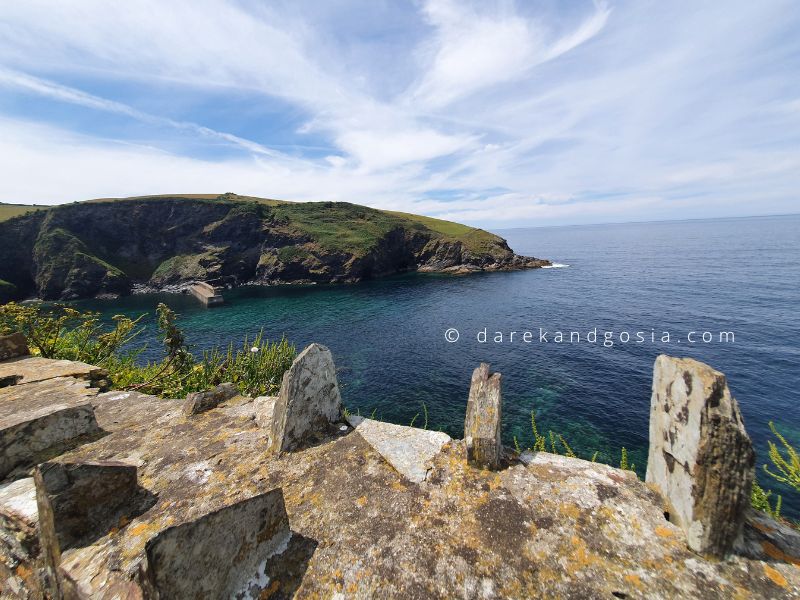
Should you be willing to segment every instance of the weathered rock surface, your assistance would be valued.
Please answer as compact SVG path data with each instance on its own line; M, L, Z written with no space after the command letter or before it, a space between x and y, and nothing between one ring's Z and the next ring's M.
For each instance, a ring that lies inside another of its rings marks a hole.
M501 394L501 373L490 373L488 363L482 363L473 371L466 412L464 437L468 463L481 468L496 469L500 467L503 456L503 448L501 438L502 401Z
M185 416L195 415L216 407L223 402L232 398L239 393L237 387L232 383L223 383L210 390L202 392L189 393L182 407L182 411Z
M749 506L755 456L736 401L730 394L723 374L698 361L661 355L655 360L651 403L650 426L650 443L646 481L656 487L666 498L670 519L685 530L689 547L699 553L720 557L729 553L742 530L745 511Z
M16 469L34 466L38 462L63 451L86 437L98 435L101 431L95 418L93 405L86 400L86 384L73 379L55 379L33 389L18 385L0 389L0 478L8 476Z
M254 407L254 418L259 426L266 429L271 430L275 406L278 400L278 396L261 396L254 399L253 403Z
M42 463L34 469L41 559L47 572L47 587L53 597L58 598L62 595L61 578L57 571L63 550L76 545L89 536L96 536L108 532L124 514L123 508L130 505L136 494L136 467L116 462L87 462L67 464L57 463Z
M383 422L356 416L349 416L347 420L355 429L389 464L410 481L414 483L423 483L433 466L433 460L446 444L452 441L448 435L442 432L430 431Z
M0 362L0 378L11 376L18 376L18 383L29 383L63 377L70 377L88 380L95 387L102 389L107 387L107 373L104 369L83 363L66 360L55 360L34 356L24 356L14 359Z
M745 554L737 550L725 561L707 560L688 549L682 529L664 519L662 499L632 473L599 464L539 452L500 471L477 470L466 463L463 441L446 442L433 457L424 484L411 483L358 430L334 428L315 445L279 455L273 453L261 427L255 422L253 403L238 398L186 420L181 414L179 402L154 399L151 411L142 409L143 398L111 392L94 396L99 421L101 412L119 427L103 437L73 449L54 460L65 463L96 460L117 460L138 464L139 484L150 496L138 501L135 515L63 552L58 570L70 593L91 599L154 597L147 573L149 543L171 528L194 523L218 511L281 488L292 533L284 551L266 560L266 595L301 598L623 598L798 598L800 576L793 539L778 524L761 514L753 521L748 513L744 534ZM18 559L11 574L0 582L3 594L24 599L36 584L37 558ZM16 493L0 494L0 515L8 503L30 507L30 483L22 483ZM23 508L28 524L38 522L38 516ZM258 519L242 518L240 524L258 528ZM0 565L11 560L0 543ZM136 408L128 413L122 409L129 400ZM11 533L1 525L0 540Z
M0 594L6 593L10 598L25 597L24 590L38 591L40 587L39 581L30 565L35 564L39 556L38 515L33 478L25 478L0 485Z
M13 358L29 355L29 351L26 338L22 333L16 333L4 336L0 336L0 361L4 361Z
M160 599L187 598L214 600L220 598L260 598L269 585L266 561L287 549L291 533L281 489L276 489L223 508L203 516L196 520L169 528L153 537L146 545L147 573Z
M313 437L326 432L330 424L340 421L342 417L341 399L332 354L326 347L316 343L309 346L299 354L283 377L279 395L274 407L269 438L270 446L274 452L291 451L310 441Z

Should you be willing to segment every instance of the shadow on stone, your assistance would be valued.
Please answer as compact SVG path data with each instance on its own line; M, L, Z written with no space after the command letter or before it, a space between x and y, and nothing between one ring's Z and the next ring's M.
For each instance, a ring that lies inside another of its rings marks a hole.
M207 514L194 521L166 529L148 542L146 546L147 563L145 578L159 598L195 598L199 599L275 597L277 591L289 598L300 584L311 556L316 548L316 542L291 533L282 492L279 488Z
M318 545L317 541L293 532L286 550L281 554L276 556L267 563L266 574L269 578L269 600L287 600L292 599L302 582L311 559Z
M119 525L122 518L131 519L145 512L155 504L156 496L137 484L137 472L135 466L110 461L104 462L69 463L44 463L36 468L34 475L43 547L57 545L54 549L59 553L67 549L89 545Z

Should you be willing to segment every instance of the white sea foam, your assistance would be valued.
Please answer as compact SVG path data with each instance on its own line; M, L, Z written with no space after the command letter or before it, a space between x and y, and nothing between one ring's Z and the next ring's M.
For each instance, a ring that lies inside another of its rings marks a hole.
M570 266L568 264L554 263L550 265L546 265L540 268L546 269L555 268L565 268Z

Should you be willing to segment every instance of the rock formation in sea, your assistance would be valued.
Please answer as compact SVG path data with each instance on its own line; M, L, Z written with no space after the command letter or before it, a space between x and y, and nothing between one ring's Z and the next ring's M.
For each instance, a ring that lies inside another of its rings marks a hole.
M135 290L182 290L198 280L222 287L246 284L330 283L351 282L409 271L462 273L533 268L549 265L549 261L516 255L502 238L482 230L432 218L375 209L342 202L293 203L224 194L220 196L147 197L90 201L52 207L0 222L0 301L33 296L45 299L68 299L127 294Z
M279 397L245 398L222 388L186 401L161 399L133 391L108 390L103 371L90 365L28 356L16 339L0 338L0 425L3 471L0 484L0 588L3 598L317 598L796 598L800 583L800 533L739 502L753 480L748 438L722 375L697 362L660 356L655 365L650 451L663 457L664 465L655 459L646 484L631 471L545 452L518 453L493 443L495 427L466 427L502 455L494 471L468 461L468 444L445 434L342 414L332 355L326 348L312 344L286 373ZM484 367L476 371L469 410L502 414L501 378ZM76 427L75 408L86 416ZM713 474L715 463L731 472Z

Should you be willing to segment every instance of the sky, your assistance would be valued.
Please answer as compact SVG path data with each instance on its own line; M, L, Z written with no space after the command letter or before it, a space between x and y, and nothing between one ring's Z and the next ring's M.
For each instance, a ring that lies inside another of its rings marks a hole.
M203 0L59 1L26 0L0 3L0 202L56 204L91 198L178 193L234 193L292 200L334 200L429 215L488 228L800 213L800 10L795 0L659 1L362 0L298 1Z

